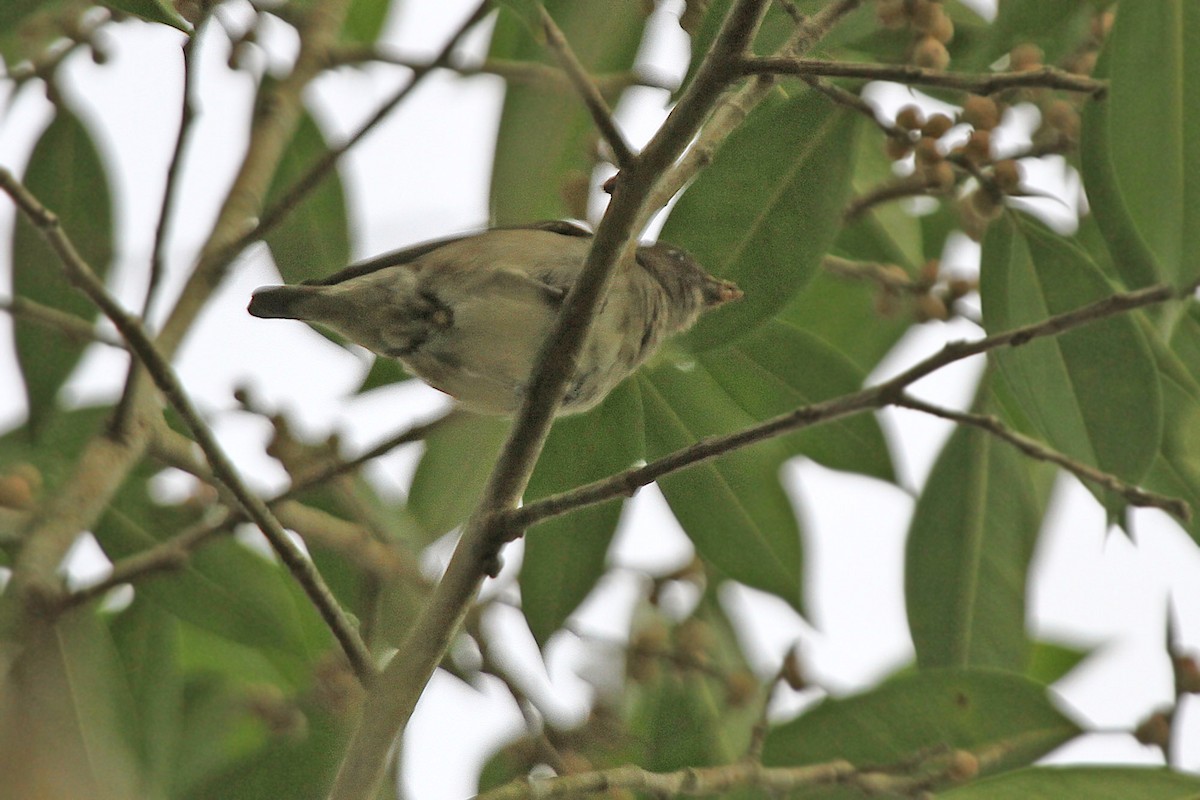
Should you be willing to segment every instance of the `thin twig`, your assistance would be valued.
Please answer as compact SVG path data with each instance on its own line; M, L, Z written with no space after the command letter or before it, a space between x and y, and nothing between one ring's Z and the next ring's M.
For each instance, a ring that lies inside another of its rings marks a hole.
M611 110L596 84L576 55L563 33L544 6L539 3L538 7L547 44L587 108L601 134L612 150L617 168L628 167L633 160L633 151L616 124Z
M451 57L439 67L455 72L459 77L468 78L484 75L499 77L509 83L539 85L559 90L570 91L572 86L571 80L562 68L539 62L497 58L488 58L473 64L460 61ZM339 45L328 54L329 66L351 66L373 62L399 66L415 71L425 71L439 68L437 62L406 57L382 45ZM670 91L678 88L676 82L666 76L657 75L639 68L607 73L590 74L591 78L603 95L609 95L634 86Z
M1154 507L1164 510L1185 523L1191 520L1191 507L1183 500L1158 494L1127 483L1116 477L1054 450L1036 440L1010 429L997 416L957 411L925 402L903 392L895 401L895 405L980 429L1012 445L1031 458L1055 464L1072 473L1081 480L1093 483L1121 496L1131 505L1142 507Z
M847 224L851 224L876 205L911 197L925 196L934 189L935 183L918 171L912 174L885 181L849 201L843 211L843 221Z
M0 310L8 313L15 318L19 318L55 330L72 341L81 343L96 342L126 350L125 342L97 329L93 323L83 318L56 308L42 304L24 297L17 296L0 300Z
M946 72L902 64L857 63L775 56L746 58L735 66L741 75L785 75L834 77L884 81L951 89L983 95L987 95L1013 88L1044 88L1085 93L1097 98L1103 97L1109 88L1107 82L1048 66L1028 71L974 74Z
M59 257L69 281L89 297L113 323L142 362L160 390L188 427L207 458L215 476L236 498L243 511L261 530L286 566L306 592L341 645L360 680L368 682L375 672L370 655L350 621L324 582L315 566L294 544L261 498L250 490L183 388L171 364L158 350L137 319L128 313L110 293L88 264L84 261L60 226L57 216L48 210L7 170L0 168L0 188L9 195L29 220L38 228Z
M502 516L498 523L506 526L513 538L540 521L621 496L631 496L640 488L664 476L701 462L782 434L900 402L906 388L922 378L954 362L1004 347L1018 347L1038 338L1057 335L1093 322L1138 308L1190 296L1197 288L1197 283L1181 289L1162 284L1131 292L1115 294L1091 304L1024 326L971 341L950 342L939 351L885 382L851 394L799 408L746 429L729 434L710 437L646 464L568 491L532 502Z
M832 82L816 76L802 76L801 79L811 87L820 92L837 104L847 107L865 116L887 136L910 143L911 139L908 131L892 123L885 122L877 114L876 109L858 95Z

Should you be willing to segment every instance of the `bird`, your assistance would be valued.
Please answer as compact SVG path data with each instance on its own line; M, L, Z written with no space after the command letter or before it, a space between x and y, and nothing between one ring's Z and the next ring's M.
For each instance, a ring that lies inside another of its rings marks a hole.
M533 366L566 296L581 273L591 246L592 232L572 222L555 220L522 226L491 228L479 233L428 242L354 264L326 278L291 285L263 287L253 292L247 311L255 317L292 319L319 324L381 356L394 358L429 385L455 398L461 407L480 414L510 416L520 408ZM617 270L581 350L558 414L582 413L596 406L608 393L646 361L668 337L689 329L704 312L743 296L736 283L709 275L684 249L660 242L641 246Z

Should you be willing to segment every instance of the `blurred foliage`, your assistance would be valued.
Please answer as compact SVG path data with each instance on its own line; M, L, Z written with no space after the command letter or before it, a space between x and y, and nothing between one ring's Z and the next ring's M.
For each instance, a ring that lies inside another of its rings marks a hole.
M743 302L710 316L589 413L556 422L524 499L538 500L867 385L906 333L956 317L975 318L989 335L1039 321L1130 288L1195 281L1200 145L1199 7L1191 0L1006 0L991 23L957 0L875 0L847 18L813 52L818 58L927 66L944 55L951 71L978 72L1054 65L1110 80L1104 100L1041 89L1001 90L990 113L1027 105L1042 119L1020 161L1055 155L1080 173L1089 201L1076 235L1065 235L1020 212L1020 169L987 147L988 103L944 87L930 94L971 110L944 122L915 118L906 142L829 95L861 88L847 79L817 92L802 81L782 78L676 201L661 234L746 290ZM777 675L745 654L739 617L717 598L733 580L806 613L805 507L782 483L781 468L796 457L887 483L902 481L886 430L875 416L862 413L772 439L666 476L657 483L697 560L671 575L635 575L639 596L624 639L583 642L597 689L589 718L568 728L546 714L541 729L506 743L483 766L481 788L494 788L547 764L561 774L633 764L659 772L734 763L758 750L769 767L838 761L928 778L930 796L953 798L1184 798L1200 793L1197 779L1161 769L1030 766L1082 732L1046 691L1089 654L1031 636L1026 601L1029 570L1057 471L977 428L951 434L917 498L906 541L905 596L916 664L852 696L833 696L807 683L795 652ZM174 462L158 453L144 457L88 532L105 556L120 565L201 531L193 550L97 600L59 610L17 645L6 614L0 622L0 792L17 798L322 798L355 718L360 692L324 623L284 568L220 515L227 498L198 480L183 499L163 500L155 483ZM992 354L971 408L1100 471L1200 505L1200 311L1169 302ZM511 423L457 412L425 430L413 479L400 500L354 472L307 488L295 497L314 530L296 524L313 559L378 654L398 646L430 588L428 551L471 514ZM119 248L115 165L91 113L62 63L71 53L123 46L115 18L191 31L204 2L10 0L0 4L0 49L13 93L47 92L55 107L24 168L24 183L57 215L83 258L103 277ZM99 315L69 284L41 234L20 218L7 238L14 295L71 316L72 326L15 313L12 360L23 381L26 417L0 437L0 564L14 564L28 520L66 484L88 439L107 436L114 407L80 408L64 388L93 343L79 336ZM513 81L504 91L489 190L494 223L556 217L594 218L602 182L614 168L584 106L564 82ZM625 502L620 497L532 527L516 583L525 620L539 648L572 627L572 616L603 582L626 571L608 560ZM264 238L285 281L316 278L344 265L358 220L344 179L334 170ZM604 76L613 108L638 76L649 11L646 3L545 3L588 70ZM537 4L499 3L487 56L506 64L555 64L537 30ZM270 209L330 148L321 124L304 114L264 196ZM331 464L339 448L290 433L286 422L244 402L241 411L269 418L276 432L269 449L296 481ZM473 614L445 668L469 683L509 668ZM408 0L352 0L338 45L371 47ZM693 53L682 82L690 81L731 0L688 1L679 22ZM940 267L947 240L965 234L982 243L979 279ZM796 27L785 3L772 3L753 46L770 55ZM798 717L764 730L769 696L802 691L810 702ZM383 390L409 377L391 361L377 360L358 391ZM211 48L256 46L253 35L213 28ZM1089 485L1117 523L1128 510L1123 496ZM883 193L913 175L922 179L917 204ZM948 752L963 753L958 785L934 768ZM314 5L294 0L268 12L292 24ZM809 15L826 3L802 0L789 5ZM255 113L245 124L271 124L269 113ZM1185 529L1200 543L1200 514ZM844 786L821 797L860 796ZM766 797L743 788L722 797Z

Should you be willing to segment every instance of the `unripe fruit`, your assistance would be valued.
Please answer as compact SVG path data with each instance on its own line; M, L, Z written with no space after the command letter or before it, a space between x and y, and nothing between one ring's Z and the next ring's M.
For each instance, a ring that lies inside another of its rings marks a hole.
M978 757L969 751L963 750L955 750L951 757L951 762L946 774L949 779L955 782L965 782L978 776L980 767Z
M977 166L988 163L992 156L991 151L990 132L986 130L975 130L970 135L962 151L965 158Z
M932 36L924 36L918 40L912 51L911 62L918 67L940 71L945 69L950 64L950 56L944 44Z
M924 121L924 117L923 113L917 106L911 105L906 105L899 110L896 115L896 125L910 131L916 131L921 129Z
M961 116L963 121L971 125L978 130L991 130L999 125L1001 117L1000 109L994 100L989 97L977 95L969 95L964 102Z
M934 139L939 139L947 133L954 125L954 121L945 114L938 113L930 116L921 129L922 136Z
M1010 52L1010 69L1015 72L1026 71L1042 68L1044 55L1041 48L1031 43L1023 43L1015 46Z
M1022 178L1022 172L1020 164L1016 161L1011 159L1006 159L995 163L993 167L993 178L998 189L1005 194L1012 194L1019 190Z
M911 141L903 140L895 136L889 136L885 139L884 146L884 150L887 157L893 161L898 161L903 159L913 152L913 144Z

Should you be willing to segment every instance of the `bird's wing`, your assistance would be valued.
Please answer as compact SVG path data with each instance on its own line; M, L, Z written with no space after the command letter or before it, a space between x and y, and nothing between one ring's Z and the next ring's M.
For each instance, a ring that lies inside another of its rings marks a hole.
M304 285L327 286L338 284L357 277L391 267L410 263L447 245L465 240L479 234L466 235L446 238L423 243L411 247L389 252L364 261L353 264L337 272L323 278L303 281ZM564 220L548 220L525 225L503 226L489 230L540 230L561 235L575 237L592 237L592 232L578 224ZM562 287L550 287L556 290Z

